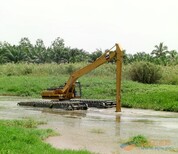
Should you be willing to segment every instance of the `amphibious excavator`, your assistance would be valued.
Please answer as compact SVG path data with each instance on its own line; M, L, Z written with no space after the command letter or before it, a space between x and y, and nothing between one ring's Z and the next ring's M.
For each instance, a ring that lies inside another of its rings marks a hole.
M108 50L102 55L93 62L86 66L72 73L69 78L67 82L62 87L50 88L42 92L41 95L43 99L50 99L50 101L40 101L26 102L22 102L18 103L18 105L29 106L41 107L60 108L70 110L77 110L81 109L84 110L88 108L89 107L106 108L116 106L116 111L121 111L120 102L121 96L120 98L121 78L122 58L123 54L119 44L115 44L110 50ZM107 100L81 99L81 86L80 82L77 81L80 77L88 73L103 64L109 62L114 59L115 59L116 67L116 102L109 100ZM115 48L114 52L112 49Z

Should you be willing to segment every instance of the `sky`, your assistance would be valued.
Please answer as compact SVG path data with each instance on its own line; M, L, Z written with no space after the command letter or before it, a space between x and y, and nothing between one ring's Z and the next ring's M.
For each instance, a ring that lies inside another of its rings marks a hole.
M18 44L21 38L28 37L33 44L34 44L37 39L42 39L46 46L50 46L52 42L58 37L64 39L66 46L70 46L72 48L76 48L83 49L88 52L93 52L97 49L110 49L115 43L119 43L122 48L126 50L126 53L135 54L133 53L142 52L151 53L155 45L159 45L160 42L164 42L164 45L168 46L169 50L178 50L178 0L0 0L0 41L3 42L5 41L11 44Z

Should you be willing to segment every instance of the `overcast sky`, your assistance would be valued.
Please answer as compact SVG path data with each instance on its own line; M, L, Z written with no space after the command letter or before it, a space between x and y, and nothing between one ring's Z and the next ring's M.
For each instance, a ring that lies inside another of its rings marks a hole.
M89 52L94 52L97 48L105 50L113 46L117 42L121 44L122 48L126 50L127 53L145 52L149 53L155 48L153 47L163 41L166 46L167 44L169 51L174 49L178 51L178 0L0 0L0 41L6 41L12 44L17 44L22 37L28 37L33 44L39 38L43 40L46 46L49 46L55 38L60 37L64 39L66 46L81 48Z

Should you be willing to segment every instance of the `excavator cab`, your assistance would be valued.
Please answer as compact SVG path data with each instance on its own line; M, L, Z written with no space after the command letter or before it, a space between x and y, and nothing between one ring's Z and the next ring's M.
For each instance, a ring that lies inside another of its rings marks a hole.
M63 88L66 84L63 86L62 86L55 88L49 88L46 90L41 93L43 94L41 94L43 99L54 99L63 100L75 98L81 98L81 86L80 82L76 81L68 90L65 94L62 90Z

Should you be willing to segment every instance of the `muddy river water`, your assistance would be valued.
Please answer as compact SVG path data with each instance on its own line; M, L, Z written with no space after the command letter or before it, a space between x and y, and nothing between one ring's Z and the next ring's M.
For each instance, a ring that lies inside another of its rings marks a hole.
M14 97L9 98L0 96L0 119L14 119L31 118L42 121L47 123L38 127L43 128L49 128L53 129L61 135L53 137L50 137L44 141L48 143L57 148L66 149L86 149L92 152L103 154L138 154L136 153L145 154L171 154L178 153L178 113L164 112L148 110L133 109L129 109L123 108L121 113L116 113L115 108L107 109L102 109L90 108L85 111L67 111L56 109L25 107L17 106L17 102L24 101L24 98ZM148 138L152 142L153 147L147 148L137 148L133 145L124 144L129 138L137 135L142 135Z

